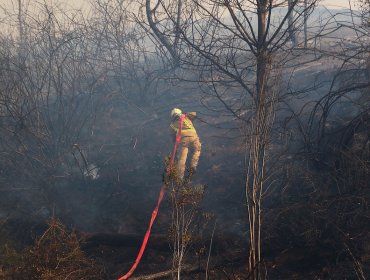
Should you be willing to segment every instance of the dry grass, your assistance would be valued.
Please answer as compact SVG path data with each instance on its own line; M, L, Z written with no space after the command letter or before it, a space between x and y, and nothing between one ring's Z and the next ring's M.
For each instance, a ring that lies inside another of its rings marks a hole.
M34 246L25 250L20 264L13 273L12 279L27 279L50 280L48 279L59 280L72 280L77 279L81 280L86 279L92 280L97 279L104 279L102 267L93 260L88 258L81 249L81 240L75 232L69 232L61 222L54 218L49 221L49 226L42 236L37 239Z

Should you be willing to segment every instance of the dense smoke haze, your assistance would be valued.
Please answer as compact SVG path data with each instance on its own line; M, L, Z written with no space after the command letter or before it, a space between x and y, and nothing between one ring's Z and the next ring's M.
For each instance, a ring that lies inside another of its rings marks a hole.
M290 0L267 1L165 0L155 1L95 0L75 2L12 0L0 5L0 279L346 279L366 279L370 274L369 218L370 102L370 47L369 0L342 1ZM136 269L129 278L125 276L135 262L151 217L153 221L148 244ZM181 175L182 162L189 146L185 172ZM161 190L165 193L157 214L156 207ZM200 152L199 163L193 156Z

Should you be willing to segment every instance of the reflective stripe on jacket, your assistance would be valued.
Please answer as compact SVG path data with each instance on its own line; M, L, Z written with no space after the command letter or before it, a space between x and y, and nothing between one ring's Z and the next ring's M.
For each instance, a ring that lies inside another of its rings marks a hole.
M183 125L182 128L182 135L192 134L196 133L196 131L191 120L189 119L187 115L186 115L184 119ZM179 117L177 117L171 122L170 126L172 130L175 134L177 134L179 130Z

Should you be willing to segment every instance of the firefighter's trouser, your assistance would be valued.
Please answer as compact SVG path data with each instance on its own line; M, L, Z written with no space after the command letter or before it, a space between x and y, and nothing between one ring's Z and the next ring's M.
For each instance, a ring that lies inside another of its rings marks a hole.
M189 149L191 150L192 154L191 160L190 163L190 168L196 169L199 159L201 151L201 144L198 135L194 133L190 135L182 135L181 138L179 149L177 165L178 176L182 179L184 176L186 165L187 157Z

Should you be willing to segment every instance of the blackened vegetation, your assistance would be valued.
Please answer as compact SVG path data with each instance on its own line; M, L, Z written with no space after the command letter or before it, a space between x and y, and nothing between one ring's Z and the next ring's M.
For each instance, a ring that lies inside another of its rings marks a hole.
M368 140L369 114L363 113L350 121L335 127L323 136L320 152L291 154L288 161L282 157L283 166L277 165L279 171L276 176L281 184L267 197L263 233L265 237L263 263L272 279L327 277L340 278L344 276L350 278L356 273L368 273L369 254L368 239L368 219L369 145ZM132 141L128 143L127 155L138 160L134 163L128 157L114 156L115 149L111 146L93 150L92 155L98 158L106 148L106 157L112 157L108 169L102 168L99 179L84 178L77 168L75 178L63 179L65 189L58 191L60 198L55 200L55 210L65 223L86 231L86 242L82 243L60 224L51 219L49 226L40 224L52 210L40 208L36 216L32 212L4 217L2 225L2 268L5 277L15 279L34 264L21 264L22 270L13 267L20 260L38 260L37 266L47 273L86 272L94 261L94 268L98 263L104 272L91 270L98 279L117 277L128 269L135 258L159 190L164 165L159 155L156 163L152 163L153 156L144 157L144 146L158 145L162 137L160 125L155 124L140 136L134 150ZM189 243L183 266L183 279L202 279L207 271L210 279L242 279L247 275L245 271L246 251L244 216L240 171L242 163L241 151L224 144L237 140L214 137L200 123L199 130L205 147L198 173L194 177L195 182L207 182L208 187L201 202L194 199L189 202L198 203L196 216L192 222L192 233L186 237ZM167 199L176 193L190 195L186 189L167 189L168 196L163 203L146 252L136 273L149 275L169 271L173 264L173 230L171 226L173 206ZM49 263L49 259L35 258L30 253L41 255L47 250L58 255L58 244L62 245L63 253L72 258L70 266ZM112 116L109 126L98 126L96 132L103 129L113 133L115 121L124 123L131 119ZM42 242L48 238L56 238L51 242ZM63 212L59 205L68 204ZM172 272L165 274L164 279L171 277ZM33 217L25 222L24 215ZM130 115L138 117L134 110ZM71 279L84 279L79 276ZM106 133L100 132L99 138ZM152 166L155 170L148 170Z
M49 221L48 227L45 232L36 238L34 245L27 247L22 251L18 252L6 245L3 254L4 269L3 274L3 279L83 279L103 279L103 266L85 255L81 248L83 242L82 238L78 236L76 232L68 231L57 219L53 218Z
M76 25L72 30L58 30L57 20L49 10L36 23L30 22L29 47L18 51L17 44L8 37L0 39L0 279L113 279L127 272L135 259L157 198L166 166L165 159L172 150L172 138L168 135L169 111L174 107L197 111L200 118L195 122L203 147L199 168L191 180L177 181L175 173L165 179L167 194L161 206L146 252L134 276L147 275L141 279L174 278L179 275L184 279L248 279L248 215L245 200L245 161L244 126L248 126L251 114L247 100L240 103L239 94L220 96L238 108L236 115L222 107L204 90L205 84L200 87L192 81L199 79L198 74L166 69L153 54L143 50L143 34L121 28L123 10L114 8L116 19L105 5L98 5L102 14L87 26ZM316 84L287 109L278 103L271 139L266 146L268 183L262 194L262 259L258 264L268 279L366 279L370 273L369 172L370 143L369 86L363 70L354 71L337 67L338 61L333 59L334 68L318 74L313 70L303 70L292 79L301 86L311 83L306 76L313 75ZM213 82L220 81L227 94L233 90L217 74ZM326 87L323 78L333 80ZM135 50L133 58L128 50Z
M369 167L369 150L370 146L369 137L369 110L364 110L353 118L331 127L326 123L327 129L317 140L317 149L306 150L301 153L291 157L290 162L284 169L281 189L274 196L275 202L273 206L269 207L266 217L266 255L272 262L272 277L288 277L292 274L297 276L304 272L308 279L319 276L324 278L328 277L333 279L352 278L355 272L357 279L365 279L369 272L369 248L367 244L369 236L369 209L368 205L370 172Z

